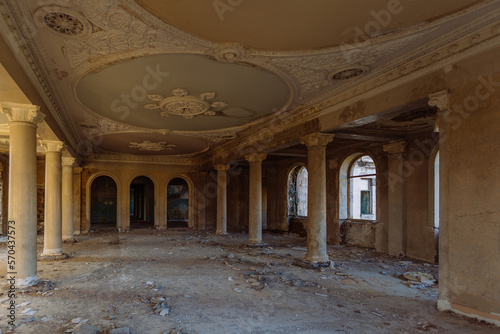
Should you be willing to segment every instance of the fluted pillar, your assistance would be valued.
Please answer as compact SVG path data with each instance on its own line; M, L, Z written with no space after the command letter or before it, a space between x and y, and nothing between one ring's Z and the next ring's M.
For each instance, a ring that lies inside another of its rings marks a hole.
M57 141L50 141L46 140L41 142L46 151L45 160L46 167L45 178L45 201L44 224L44 248L42 256L47 256L62 255L62 178L61 151L64 147L63 142Z
M10 245L13 245L13 255L16 264L9 264L7 270L7 278L15 277L15 284L19 287L35 285L37 281L37 170L36 151L37 144L36 135L36 124L42 122L45 115L39 111L39 107L34 105L7 103L0 103L0 111L9 117L10 133L9 186L9 231L13 231Z
M221 235L227 235L227 171L230 167L230 165L223 164L219 164L214 166L217 171L217 225L216 234Z
M301 138L302 143L306 145L308 149L308 208L307 231L307 252L304 260L316 263L329 263L327 251L327 235L326 212L326 145L333 140L334 134L314 133Z
M62 160L62 229L62 241L74 241L74 190L73 169L76 159L71 157L63 157Z
M244 156L250 165L249 186L249 244L258 244L257 245L262 243L262 161L266 158L267 154L258 154L254 153Z

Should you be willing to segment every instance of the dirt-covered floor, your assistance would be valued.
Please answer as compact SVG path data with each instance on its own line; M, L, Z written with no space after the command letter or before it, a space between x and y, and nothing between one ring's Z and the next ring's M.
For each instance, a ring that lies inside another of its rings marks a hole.
M436 310L437 286L408 281L401 275L407 272L425 272L437 278L437 266L389 257L371 250L340 246L328 246L329 254L335 265L323 270L307 269L296 265L296 260L304 257L306 240L295 235L264 234L264 240L270 247L251 248L246 245L247 236L241 233L222 237L213 234L180 228L160 232L152 229L137 229L127 233L102 230L89 235L77 236L78 243L64 245L64 251L71 256L63 261L38 263L39 285L23 293L18 292L16 316L17 327L13 332L7 325L7 284L3 282L0 308L0 330L4 333L154 333L443 333L499 333L498 327ZM6 275L7 246L4 242L0 265L0 275ZM39 237L39 251L41 253L43 237Z

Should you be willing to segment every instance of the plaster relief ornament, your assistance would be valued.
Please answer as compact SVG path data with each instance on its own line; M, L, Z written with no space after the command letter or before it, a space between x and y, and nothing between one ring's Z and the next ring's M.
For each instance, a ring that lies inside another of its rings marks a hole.
M173 144L169 144L165 141L155 143L150 141L143 141L142 143L134 142L130 142L129 148L138 148L139 150L146 151L155 151L172 150L178 146L178 145Z
M212 116L217 115L220 111L211 109L218 109L226 107L228 104L224 102L210 101L215 98L216 94L213 92L209 92L203 93L198 96L194 96L188 95L188 92L183 89L179 88L172 91L173 96L166 98L160 95L154 94L149 94L148 98L152 101L157 103L144 105L143 107L150 110L161 109L160 115L165 117L172 116L181 116L187 119L189 119L199 115Z

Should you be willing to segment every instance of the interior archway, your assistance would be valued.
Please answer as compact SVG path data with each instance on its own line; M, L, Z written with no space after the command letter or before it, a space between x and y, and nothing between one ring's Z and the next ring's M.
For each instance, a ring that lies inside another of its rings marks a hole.
M91 189L90 218L90 227L94 229L115 228L117 223L117 186L114 180L108 176L103 175L96 178L92 181Z
M187 182L182 178L173 178L168 184L167 189L167 228L184 227L189 227L189 186Z
M145 176L140 176L133 179L130 185L130 228L142 228L146 227L150 228L154 227L155 216L154 213L155 211L154 184L151 179Z

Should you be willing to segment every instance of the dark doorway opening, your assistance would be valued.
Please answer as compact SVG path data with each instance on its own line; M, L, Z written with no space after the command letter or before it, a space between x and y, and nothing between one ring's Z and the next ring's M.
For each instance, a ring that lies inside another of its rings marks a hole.
M117 186L114 180L108 176L100 176L93 180L91 187L91 213L90 228L95 230L104 229L115 229L117 222Z
M189 187L187 183L184 179L180 178L173 178L169 183L167 187L167 228L184 227L189 227Z
M154 183L147 177L141 176L136 178L131 182L130 189L130 229L143 228L154 228Z

